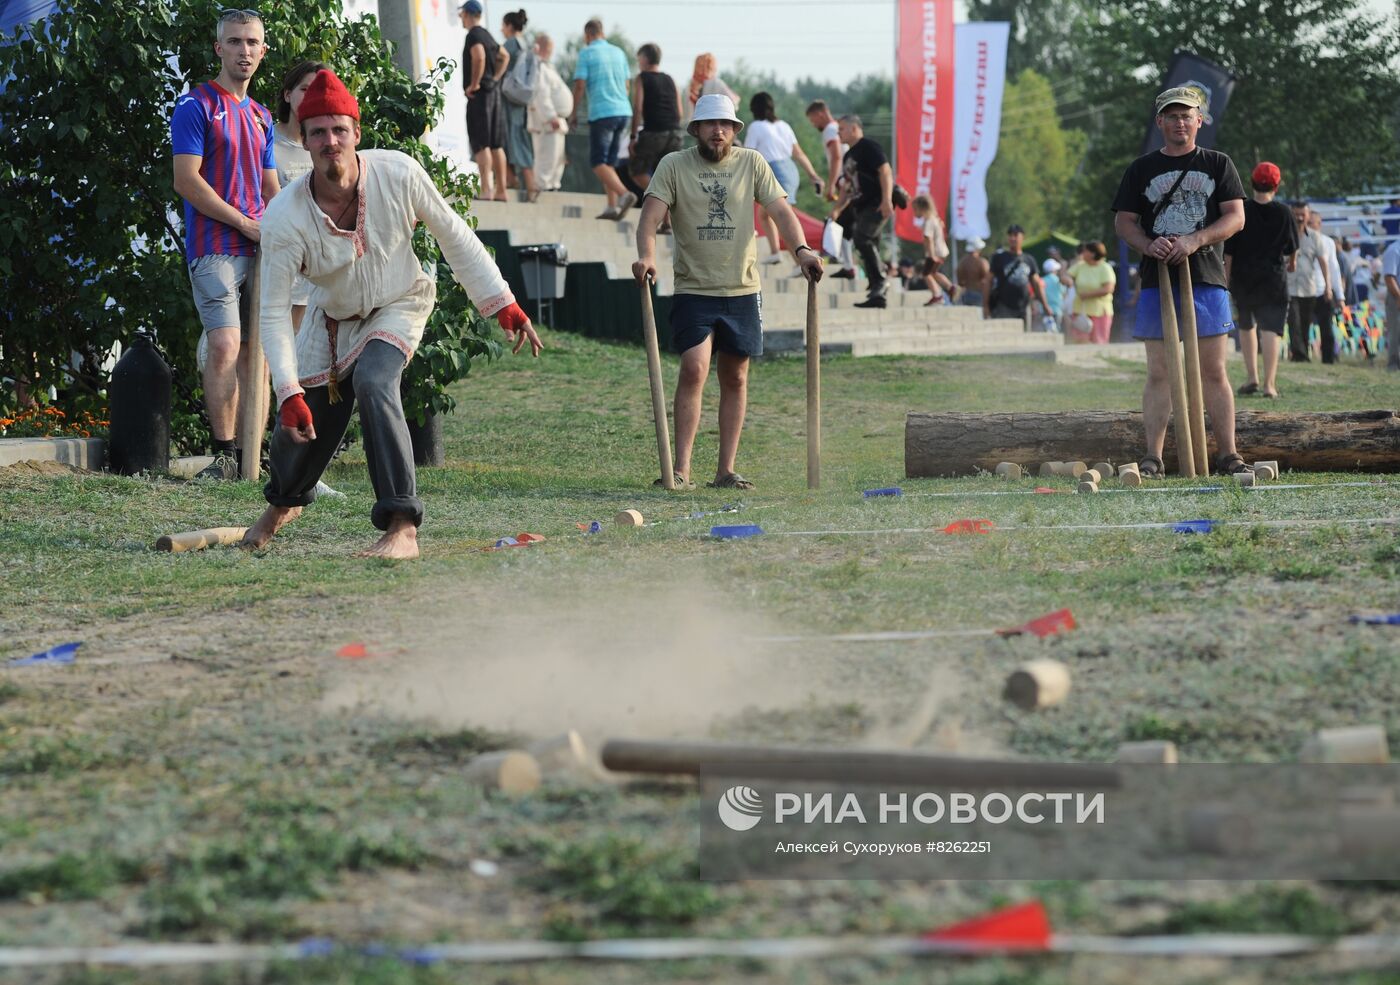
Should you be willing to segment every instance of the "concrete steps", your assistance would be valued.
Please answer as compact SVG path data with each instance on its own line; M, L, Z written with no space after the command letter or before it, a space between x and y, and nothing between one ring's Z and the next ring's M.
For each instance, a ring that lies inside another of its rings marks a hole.
M983 321L980 309L961 306L925 306L928 293L891 290L885 309L862 309L854 306L866 296L866 281L826 278L817 285L823 350L864 355L916 354L937 355L991 354L1032 355L1053 358L1063 347L1060 335L1027 334L1018 321ZM536 203L473 203L479 230L506 233L512 248L544 243L564 243L571 263L601 263L611 280L629 280L635 255L636 210L619 222L594 218L606 205L603 195L568 193L544 193ZM758 265L763 301L765 352L802 352L805 336L807 283L793 275L794 264L786 257L781 263ZM669 294L673 291L673 239L669 235L657 238L658 293ZM766 255L766 245L759 243L760 256Z

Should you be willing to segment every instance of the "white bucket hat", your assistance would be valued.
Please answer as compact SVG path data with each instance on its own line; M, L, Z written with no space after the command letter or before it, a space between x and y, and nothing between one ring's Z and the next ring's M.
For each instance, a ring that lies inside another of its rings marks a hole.
M737 116L733 101L726 95L719 93L712 93L701 96L696 103L693 115L687 131L694 137L698 123L713 120L725 120L735 124L737 133L743 130L744 124Z
M964 241L966 246L970 250L975 251L983 249L986 245L984 240L979 237L974 236L968 238Z

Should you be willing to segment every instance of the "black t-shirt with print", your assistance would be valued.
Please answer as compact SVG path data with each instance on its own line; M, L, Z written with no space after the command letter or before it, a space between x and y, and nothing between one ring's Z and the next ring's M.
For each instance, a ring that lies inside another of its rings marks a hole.
M1298 231L1289 206L1276 200L1261 204L1251 199L1245 202L1245 227L1224 243L1224 253L1232 258L1230 289L1237 297L1252 301L1272 301L1286 304L1289 296L1286 269L1287 258L1299 249Z
M843 159L843 171L848 180L855 182L856 194L852 204L858 208L878 208L882 199L879 175L880 168L889 161L881 146L867 137L863 137L849 148Z
M1140 225L1149 238L1185 235L1207 227L1220 219L1222 203L1246 198L1236 167L1228 156L1208 148L1197 148L1192 155L1170 156L1158 150L1136 159L1125 172L1111 207L1113 211L1138 214ZM1193 284L1225 287L1222 244L1218 243L1197 251L1189 259ZM1158 287L1158 261L1145 258L1141 266L1142 288L1149 289ZM1176 182L1184 166L1188 172L1168 202L1158 211L1157 204ZM1174 284L1178 274L1173 270Z
M463 60L463 80L464 90L470 86L472 74L471 48L478 45L483 46L484 60L484 69L480 84L481 91L490 91L496 87L497 81L494 76L499 45L489 31L481 25L476 25L468 31L464 45Z
M1031 298L1031 283L1036 274L1035 262L1025 253L1014 254L1005 249L1000 249L990 259L992 283L988 306L993 309L999 308L1017 311L1023 316Z

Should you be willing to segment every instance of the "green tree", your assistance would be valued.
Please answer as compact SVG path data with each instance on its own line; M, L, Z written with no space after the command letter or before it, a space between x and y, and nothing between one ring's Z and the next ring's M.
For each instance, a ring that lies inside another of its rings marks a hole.
M1069 231L1072 227L1072 207L1067 195L1087 139L1081 131L1062 127L1055 110L1055 101L1050 82L1037 72L1026 68L1014 80L1007 80L997 155L987 174L988 218L994 242L1012 222L1026 228L1029 240L1037 238L1052 230Z
M0 76L10 80L0 99L0 314L0 376L65 391L71 404L101 404L105 361L115 345L145 327L159 340L176 371L186 409L198 399L193 354L199 331L179 236L180 203L173 190L168 120L177 96L218 72L212 44L220 6L203 0L64 0L56 12L19 37L0 43ZM419 159L456 208L465 212L476 187L418 139L443 112L442 90L453 64L441 61L425 82L416 83L394 67L374 19L346 20L338 0L308 0L293 7L272 4L263 15L271 50L254 81L250 95L274 108L281 76L296 62L313 58L333 65L364 107L363 146L397 148ZM495 351L488 328L442 264L438 266L439 305L425 333L424 350L439 355L423 362L407 376L414 398L439 410L451 405L441 385L467 372L472 358ZM416 243L424 263L439 264L437 247L421 230ZM14 391L0 391L0 409L14 402Z
M1220 129L1219 149L1230 155L1244 174L1259 159L1273 160L1283 169L1288 196L1333 196L1393 184L1400 176L1400 144L1396 137L1400 82L1396 69L1400 43L1394 22L1370 14L1348 0L1225 0L1191 9L1189 15L1158 0L1106 0L1087 29L1080 63L1086 86L1099 107L1081 175L1072 192L1082 229L1103 236L1112 231L1108 207L1126 165L1137 155L1173 50L1190 50L1225 67L1238 79Z

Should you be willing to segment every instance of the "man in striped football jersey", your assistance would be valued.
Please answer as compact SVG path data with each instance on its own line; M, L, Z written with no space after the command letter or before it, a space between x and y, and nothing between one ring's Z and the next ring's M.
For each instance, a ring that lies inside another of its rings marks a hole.
M222 65L218 77L189 91L177 101L171 123L175 191L185 200L185 252L196 304L207 340L208 358L203 370L204 395L212 433L214 462L199 475L206 478L234 478L237 474L235 429L240 362L247 362L240 344L250 300L243 289L252 270L266 201L279 191L273 150L272 117L268 110L248 96L249 83L266 52L263 22L255 10L225 10L217 23L215 49ZM259 448L250 448L248 454L259 455Z

